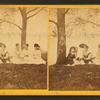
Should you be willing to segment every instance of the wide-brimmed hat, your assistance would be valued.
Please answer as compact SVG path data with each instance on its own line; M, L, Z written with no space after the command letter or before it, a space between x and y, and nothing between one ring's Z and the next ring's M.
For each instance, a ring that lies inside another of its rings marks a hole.
M78 46L81 48L85 48L83 47L89 48L87 44L83 43Z

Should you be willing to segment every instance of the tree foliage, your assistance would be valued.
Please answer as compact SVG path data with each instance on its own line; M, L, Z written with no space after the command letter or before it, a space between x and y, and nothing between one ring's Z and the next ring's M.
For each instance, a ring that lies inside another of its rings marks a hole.
M65 13L66 15L65 20L66 18L65 23L65 25L66 29L65 27L66 32L66 36L69 37L75 35L73 36L77 35L75 36L79 35L77 36L84 35L88 35L88 34L92 36L94 33L94 35L98 35L100 30L100 18L99 20L100 13L100 9L98 8L64 8L66 9ZM55 16L57 10L55 9L52 10L52 7L51 9L52 11L50 13L50 34L48 35L52 36L57 36L57 28L55 23L56 21L56 17L57 19L56 14ZM89 32L88 32L87 28L88 30L89 28L94 29ZM56 35L55 34L56 32Z

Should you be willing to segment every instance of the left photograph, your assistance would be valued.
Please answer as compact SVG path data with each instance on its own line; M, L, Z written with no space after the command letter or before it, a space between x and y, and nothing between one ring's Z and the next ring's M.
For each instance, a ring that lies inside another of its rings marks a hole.
M47 12L47 8L43 7L3 7L5 8L0 8L0 89L47 89L47 16L48 16Z

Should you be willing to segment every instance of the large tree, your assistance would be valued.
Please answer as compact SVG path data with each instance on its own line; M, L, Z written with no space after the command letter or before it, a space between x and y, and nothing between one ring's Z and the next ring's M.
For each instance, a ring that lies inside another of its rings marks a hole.
M57 64L62 64L66 56L66 41L65 28L65 9L64 8L60 9L58 7L57 12L57 25L58 23L57 27L58 35L58 40L57 53Z
M59 64L63 64L66 56L66 40L65 27L65 14L68 12L69 8L68 9L62 8L57 8L57 22L52 21L54 20L48 20L51 22L55 24L56 24L57 28L58 38L57 51L57 62L55 63Z
M25 43L26 45L26 33L28 20L36 15L42 10L45 8L37 8L39 7L29 9L29 8L24 7L22 8L11 8L13 9L9 8L10 9L10 13L18 11L20 11L20 13L22 17L22 25L20 26L15 23L12 21L4 19L0 19L0 22L3 23L5 22L13 25L19 28L17 29L20 29L21 33L21 48L24 49L22 48ZM7 9L8 9L8 8L7 7ZM8 16L9 16L9 15L8 14Z
M55 30L52 31L55 35L56 33L55 37L56 35L58 39L57 46L57 62L55 63L59 64L63 64L66 56L66 34L69 36L71 36L72 32L71 31L68 33L65 32L65 26L67 31L68 29L68 27L70 23L73 24L73 28L75 28L78 24L79 26L84 25L84 26L89 23L93 25L94 26L100 27L100 23L99 25L96 21L89 19L83 18L83 16L80 16L74 12L74 9L68 8L57 8L57 22L53 19L51 19L48 21L56 25L57 30L56 31L58 32L55 32ZM89 17L93 18L93 15L94 14L94 16L97 16L98 13L100 13L100 9L90 9L90 13L88 10L87 17L87 18L91 18ZM65 14L67 18L67 15L71 15L72 16L74 20L71 21L73 22L69 21L70 22L66 27L65 23L69 22L66 20L65 22ZM93 12L97 13L95 15ZM79 10L78 8L77 10ZM92 10L92 13L91 12Z

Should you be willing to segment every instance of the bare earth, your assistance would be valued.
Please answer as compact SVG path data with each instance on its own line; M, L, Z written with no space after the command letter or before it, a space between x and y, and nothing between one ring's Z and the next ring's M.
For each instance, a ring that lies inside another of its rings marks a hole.
M49 85L50 83L49 89L52 90L64 90L68 91L73 90L79 91L77 90L81 91L80 90L82 91L87 90L91 91L92 90L97 90L97 91L99 90L100 92L100 66L98 65L79 65L73 66L57 65L53 65L49 67L50 71L50 77L49 75L50 79L49 78L50 82Z
M45 65L32 65L24 64L20 65L12 64L0 64L0 89L46 89L47 85L47 66Z

